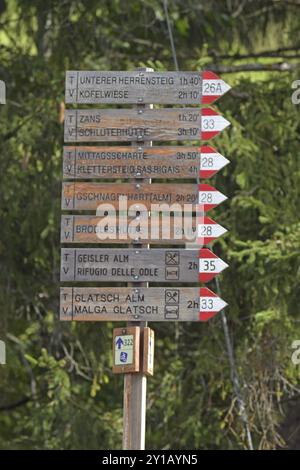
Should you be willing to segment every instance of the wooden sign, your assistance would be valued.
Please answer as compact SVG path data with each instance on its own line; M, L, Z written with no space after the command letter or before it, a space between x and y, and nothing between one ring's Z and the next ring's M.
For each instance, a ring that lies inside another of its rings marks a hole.
M151 282L198 282L199 278L199 250L169 249L168 250L158 249L147 250L143 249L98 249L82 248L78 249L66 248L61 249L61 282L74 281L89 282L87 281L116 282Z
M214 73L210 72L156 72L134 71L130 72L126 71L66 71L65 97L66 103L83 104L107 103L116 104L145 104L149 103L158 104L193 104L197 105L211 103L228 91L230 87Z
M211 280L218 274L227 268L227 264L208 249L156 249L149 250L145 249L91 249L85 248L75 249L63 248L61 256L61 281L99 281L103 282L110 281L123 282L127 281L180 282L195 282L199 281L206 282Z
M143 349L143 373L148 376L153 376L154 372L154 339L155 337L154 330L148 327L144 327L142 331L143 339L142 337Z
M208 217L191 217L171 216L165 215L161 218L156 217L153 213L151 219L145 211L138 216L125 219L106 216L100 217L95 216L65 215L61 216L61 243L107 243L112 244L137 243L141 242L155 244L179 244L196 242L197 245L206 245L210 243L227 232L226 229Z
M176 321L190 321L195 322L207 320L227 305L225 302L208 289L196 287L168 287L164 288L158 287L152 287L148 288L142 287L61 287L60 292L60 319L67 321L151 321L159 322Z
M192 184L184 184L179 186L174 184L162 183L147 184L145 183L113 183L75 182L65 182L62 186L62 204L61 208L64 210L96 210L100 204L109 204L118 210L120 200L123 196L127 197L127 206L140 211L151 209L151 204L178 204L177 210L182 210L184 204L190 204L190 209L194 211L193 205L198 204L199 191L198 190L198 185Z
M166 205L172 205L171 212L186 210L195 211L195 204L201 205L201 210L206 212L214 208L228 198L213 187L206 184L194 185L196 184L184 184L179 186L175 184L156 183L152 184L142 183L108 183L64 182L62 192L62 210L82 210L97 209L100 204L109 204L115 208L125 212L129 206L144 211L151 210L155 212L160 211L159 206L164 205L166 212L167 208ZM123 197L126 197L126 206L120 206L120 202Z
M182 244L196 241L197 236L196 221L196 217L168 216L161 217L159 214L149 217L147 212L143 212L139 216L126 218L109 216L100 217L87 215L61 215L61 243L106 243L113 244L136 243L167 244Z
M140 327L127 327L125 328L118 328L113 330L113 373L132 373L139 372L140 368Z
M209 108L200 109L194 108L172 108L150 109L87 109L65 110L65 121L64 136L65 142L87 142L110 141L124 142L139 141L168 141L209 140L227 127L230 123L215 111Z
M108 179L155 178L169 178L173 179L192 178L209 178L230 162L218 152L211 146L194 147L189 146L157 147L147 147L139 146L131 147L127 146L119 147L65 146L63 153L63 175L64 179L93 179L95 178Z

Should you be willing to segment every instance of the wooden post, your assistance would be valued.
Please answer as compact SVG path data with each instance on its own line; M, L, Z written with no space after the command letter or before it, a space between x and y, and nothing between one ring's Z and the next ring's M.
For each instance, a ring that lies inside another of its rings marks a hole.
M145 450L146 408L146 401L147 379L146 375L142 372L138 373L124 375L124 390L123 413L123 450ZM141 354L143 354L143 346L144 337L143 333L144 329L147 325L147 322L128 322L128 326L134 325L140 327ZM129 283L133 287L147 287L148 283ZM133 146L137 144L143 146L147 145L151 146L153 142L139 142L132 142ZM151 179L146 179L140 178L136 180L137 183L151 183ZM139 109L152 108L152 105L146 105L141 103L136 106ZM153 68L138 68L137 71L142 72L152 72ZM134 246L138 248L149 248L149 245L135 244ZM140 359L141 369L143 362L143 356Z

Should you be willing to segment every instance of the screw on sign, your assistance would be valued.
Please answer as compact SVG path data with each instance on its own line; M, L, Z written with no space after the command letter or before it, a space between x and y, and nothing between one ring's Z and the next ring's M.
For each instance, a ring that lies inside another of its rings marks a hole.
M217 295L213 292L207 288L200 288L199 312L199 321L207 321L216 315L216 314L227 306L227 303L223 300Z

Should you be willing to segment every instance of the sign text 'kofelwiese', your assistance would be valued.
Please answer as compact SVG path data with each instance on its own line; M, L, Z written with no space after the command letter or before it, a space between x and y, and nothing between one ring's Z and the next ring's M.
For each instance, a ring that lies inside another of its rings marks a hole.
M69 104L95 104L99 103L116 104L199 104L207 104L213 102L229 90L230 86L215 74L209 71L199 72L168 72L120 71L66 71L65 101Z

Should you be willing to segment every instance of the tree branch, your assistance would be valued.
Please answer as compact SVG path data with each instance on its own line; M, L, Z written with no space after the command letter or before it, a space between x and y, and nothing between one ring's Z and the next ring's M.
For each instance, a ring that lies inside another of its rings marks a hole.
M283 47L273 50L268 50L259 52L243 54L235 53L237 54L217 54L217 52L213 50L209 51L209 55L211 55L217 59L224 59L239 60L252 58L269 57L295 58L299 58L300 52L297 54L288 54L289 52L296 51L300 51L300 45L290 47Z
M233 65L228 66L224 65L210 64L207 68L213 72L218 73L228 73L249 72L260 72L264 71L273 72L273 71L278 72L290 72L297 69L300 69L300 63L293 64L286 62L277 62L279 63L267 64L263 64L255 63L251 64Z
M32 397L25 397L16 402L6 405L0 406L0 412L3 411L10 411L14 409L24 405L28 403L30 401L32 401Z

